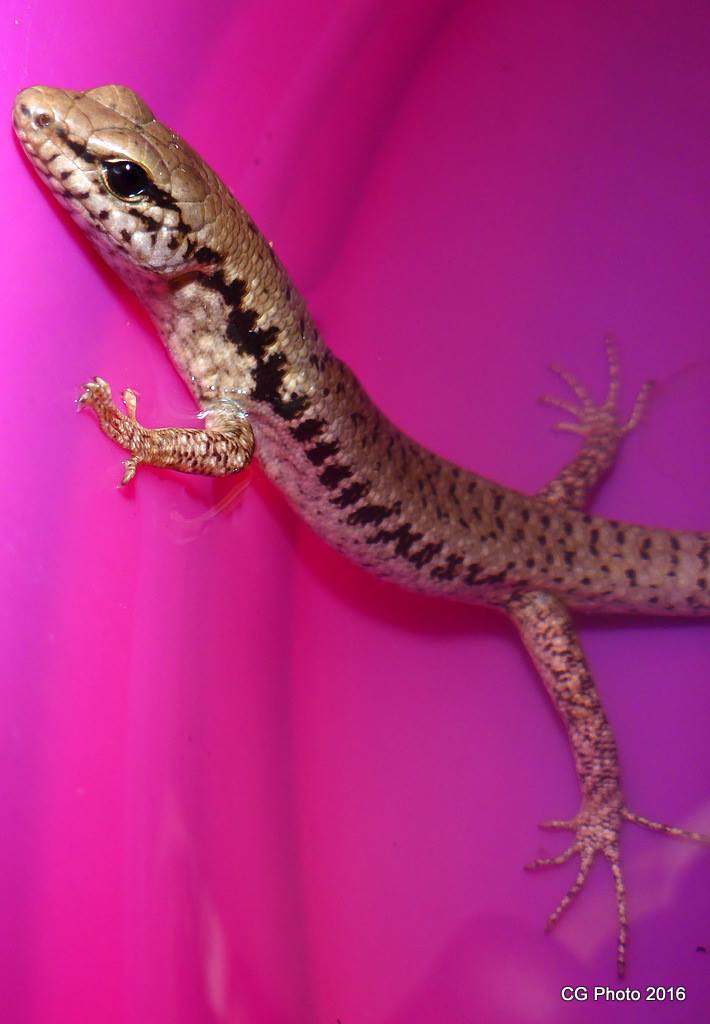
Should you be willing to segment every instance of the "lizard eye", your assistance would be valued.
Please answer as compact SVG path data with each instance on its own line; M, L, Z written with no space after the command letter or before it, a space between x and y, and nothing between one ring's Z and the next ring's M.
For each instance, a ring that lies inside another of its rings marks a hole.
M103 176L107 187L117 198L128 201L136 201L149 191L152 183L150 178L144 168L140 165L131 161L123 160L107 160L102 163Z

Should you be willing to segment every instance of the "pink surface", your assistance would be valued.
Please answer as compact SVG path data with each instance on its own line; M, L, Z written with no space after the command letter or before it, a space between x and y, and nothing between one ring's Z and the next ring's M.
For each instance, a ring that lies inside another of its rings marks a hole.
M710 930L710 855L704 849L629 830L624 840L631 926L629 985L686 985L686 1003L615 1007L562 1002L562 985L614 985L615 923L609 873L598 864L578 905L551 937L541 927L575 869L528 877L520 866L541 851L562 850L563 838L537 832L537 821L575 813L577 792L565 739L511 628L492 614L401 594L347 565L301 525L261 475L227 512L209 515L230 485L145 470L130 491L116 492L120 457L86 416L71 415L79 384L96 373L139 389L145 422L192 422L192 404L140 310L101 265L32 175L7 127L0 151L4 198L0 293L3 305L3 705L0 717L0 1015L4 1024L243 1021L252 1024L400 1024L588 1021L623 1013L623 1020L700 1021L710 1013ZM83 88L118 80L129 84L212 161L276 244L330 342L394 420L437 450L513 486L534 490L575 450L534 397L555 388L545 364L562 361L603 393L605 332L620 340L627 406L643 377L658 379L655 401L594 508L622 518L707 530L710 343L707 191L710 12L695 3L395 3L383 15L380 2L152 3L137 12L78 0L14 2L0 29L0 102L7 113L18 88L37 83ZM640 813L710 831L708 624L588 620L581 631L621 745L628 800Z

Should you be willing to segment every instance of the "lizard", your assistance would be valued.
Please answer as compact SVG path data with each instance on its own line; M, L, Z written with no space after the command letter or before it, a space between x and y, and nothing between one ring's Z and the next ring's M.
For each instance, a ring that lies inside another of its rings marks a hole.
M547 827L572 831L574 839L561 855L535 860L528 868L555 866L579 855L578 875L547 920L549 930L580 892L597 855L607 859L614 881L618 928L617 973L624 975L627 949L627 905L620 846L621 826L628 821L667 835L710 844L710 836L644 818L625 805L615 738L571 619L571 612L609 612L706 617L710 615L710 533L663 530L594 516L583 511L588 496L613 463L621 439L639 422L648 388L642 388L628 422L618 420L619 367L615 346L609 345L610 386L606 401L598 406L575 377L559 369L578 402L546 397L577 419L560 425L583 436L581 451L547 486L531 497L466 470L429 451L399 430L369 398L351 371L327 347L273 247L217 175L183 139L155 118L149 107L128 86L108 85L81 92L36 86L19 92L13 108L14 131L36 170L111 265L143 301L175 365L198 404L205 428L145 428L137 419L135 391L123 391L125 413L114 401L109 383L97 376L83 387L77 405L92 408L104 433L128 452L121 484L129 484L142 464L222 477L245 469L254 454L297 512L334 548L364 568L409 589L497 608L513 620L568 733L581 794L580 810L571 820L546 822Z

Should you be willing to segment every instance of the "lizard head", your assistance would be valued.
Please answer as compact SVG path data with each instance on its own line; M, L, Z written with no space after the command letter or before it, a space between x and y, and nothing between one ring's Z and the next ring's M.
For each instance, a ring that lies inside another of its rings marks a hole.
M19 140L37 170L112 265L125 276L175 277L196 271L212 272L222 261L219 244L234 228L237 205L223 184L187 143L156 119L144 102L127 86L111 85L80 92L33 86L17 94L12 119Z

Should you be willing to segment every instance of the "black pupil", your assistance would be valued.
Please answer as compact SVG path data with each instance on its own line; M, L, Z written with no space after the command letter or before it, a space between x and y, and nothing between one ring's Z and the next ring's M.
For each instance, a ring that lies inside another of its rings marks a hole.
M105 162L103 167L108 187L115 195L125 199L132 199L145 194L150 185L150 180L144 169L138 164L128 161L119 160Z

